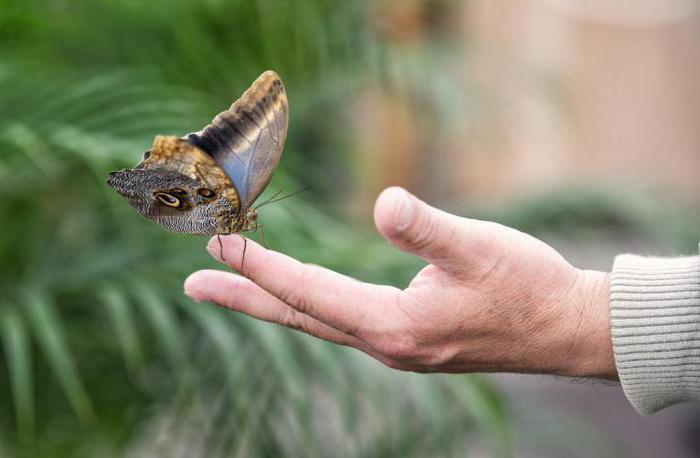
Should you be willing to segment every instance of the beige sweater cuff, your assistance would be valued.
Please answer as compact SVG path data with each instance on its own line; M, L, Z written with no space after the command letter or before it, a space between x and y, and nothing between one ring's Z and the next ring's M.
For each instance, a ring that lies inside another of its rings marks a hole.
M663 408L682 401L700 401L700 257L661 258L621 255L616 258L612 273L611 294L611 322L614 354L618 372L625 394L634 407L643 414L651 414Z

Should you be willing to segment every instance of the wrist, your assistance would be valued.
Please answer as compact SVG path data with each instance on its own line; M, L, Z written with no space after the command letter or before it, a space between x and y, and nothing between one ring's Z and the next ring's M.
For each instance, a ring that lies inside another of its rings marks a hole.
M618 380L618 376L613 353L610 320L610 274L606 272L587 270L583 270L579 272L579 277L572 297L574 302L570 305L574 311L573 322L569 323L570 343L569 360L565 365L561 375L576 377L599 378L613 380Z

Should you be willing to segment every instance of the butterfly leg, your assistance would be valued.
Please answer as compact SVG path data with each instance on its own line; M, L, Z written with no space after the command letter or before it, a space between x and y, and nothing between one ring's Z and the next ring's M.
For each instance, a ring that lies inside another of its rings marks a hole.
M256 224L256 232L259 228L260 232L260 240L263 246L267 249L269 248L267 244L265 239L265 235L264 231L263 226L257 223Z
M223 246L221 241L220 234L217 234L217 239L219 244L220 250L220 257L222 261L226 261L225 260L223 253Z
M245 257L247 246L247 240L244 236L239 234L240 236L243 240L244 244L242 256L241 261L241 267L240 271L245 277L244 268L243 270L244 265Z

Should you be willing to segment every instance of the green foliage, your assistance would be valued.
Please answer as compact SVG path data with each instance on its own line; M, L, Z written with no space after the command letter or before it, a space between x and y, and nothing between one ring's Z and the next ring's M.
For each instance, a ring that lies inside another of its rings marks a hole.
M371 3L334 0L174 1L91 0L28 2L1 1L0 6L0 245L0 344L0 449L22 456L105 456L126 454L208 456L290 455L327 456L338 453L352 456L458 454L466 440L488 441L497 453L506 455L508 426L501 402L480 378L402 375L387 370L363 355L203 304L193 304L182 297L182 281L191 270L216 266L204 251L204 239L169 233L144 220L103 183L108 171L135 163L157 133L183 134L198 128L239 94L265 68L277 69L287 83L292 111L289 143L272 187L292 190L311 184L317 191L329 182L309 152L334 151L328 139L314 133L318 119L333 115L334 109L364 79L380 76L382 45L370 32ZM373 281L402 283L417 264L316 208L324 193L309 193L261 211L271 247Z
M596 188L572 186L566 189L558 189L520 199L498 209L480 210L482 218L492 220L523 231L541 236L556 234L565 234L569 240L590 238L607 239L614 237L635 237L647 240L653 245L667 246L676 252L692 254L697 252L697 244L700 239L700 220L689 203L684 203L682 199L671 199L668 192L657 192L630 184L621 191L619 186L607 185L603 183Z

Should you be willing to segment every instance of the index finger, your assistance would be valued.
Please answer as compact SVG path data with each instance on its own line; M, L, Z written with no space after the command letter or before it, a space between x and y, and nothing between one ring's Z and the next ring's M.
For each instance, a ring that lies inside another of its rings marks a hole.
M245 241L245 259L242 266L244 243L243 236L231 235L220 237L222 249L216 237L210 240L207 249L214 258L226 263L249 278L261 287L293 308L347 334L354 336L376 328L379 323L387 321L385 315L393 295L398 295L400 291L395 288L365 283L319 266L303 263L283 254L264 248L252 240ZM219 255L223 252L224 260Z

